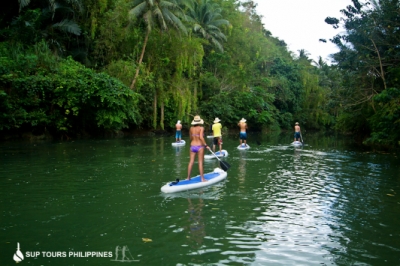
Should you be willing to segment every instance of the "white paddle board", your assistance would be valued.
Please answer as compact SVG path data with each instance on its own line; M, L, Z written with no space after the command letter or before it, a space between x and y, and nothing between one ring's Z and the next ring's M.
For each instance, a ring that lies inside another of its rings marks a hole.
M186 144L185 140L181 140L178 142L174 142L173 141L172 146L184 146Z
M214 154L219 158L226 157L228 156L228 152L226 150L222 150L222 153L220 153L220 151L215 152ZM204 159L212 159L216 157L212 154L205 154L204 157Z
M303 145L302 142L298 141L295 141L290 144L293 145L295 147L301 147Z
M250 149L250 146L247 144L242 144L238 146L237 149L241 150L245 150Z

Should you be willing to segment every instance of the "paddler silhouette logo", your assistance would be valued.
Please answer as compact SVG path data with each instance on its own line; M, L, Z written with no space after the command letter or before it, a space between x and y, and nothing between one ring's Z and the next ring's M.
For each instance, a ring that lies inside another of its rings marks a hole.
M16 263L18 263L22 261L23 259L24 261L24 258L23 254L20 250L20 246L18 241L17 246L17 250L14 255L13 258Z

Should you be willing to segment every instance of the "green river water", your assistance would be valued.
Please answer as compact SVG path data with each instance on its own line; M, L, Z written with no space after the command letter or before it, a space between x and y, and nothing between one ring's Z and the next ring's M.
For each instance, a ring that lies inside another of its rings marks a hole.
M366 148L362 149L341 138L304 135L306 144L301 150L290 146L292 135L271 137L250 134L248 142L252 149L245 151L237 150L238 136L232 135L224 138L224 147L230 154L225 160L231 165L226 180L207 188L165 195L159 190L166 182L186 178L189 153L189 145L177 148L171 146L174 137L147 136L111 139L39 142L0 142L0 265L15 265L14 255L19 255L22 265L400 265L400 171L399 154L374 152ZM216 159L205 161L205 173L210 172L220 164ZM192 175L199 174L196 163Z

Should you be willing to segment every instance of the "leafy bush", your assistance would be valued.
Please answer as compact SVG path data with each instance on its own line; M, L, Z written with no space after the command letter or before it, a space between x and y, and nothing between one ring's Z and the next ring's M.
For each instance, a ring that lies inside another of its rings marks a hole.
M243 91L232 91L219 93L212 97L206 102L202 102L200 108L204 117L208 118L212 121L216 117L218 117L224 121L224 126L236 126L241 118L246 118L249 124L253 128L257 128L261 129L263 125L268 125L272 124L277 116L277 111L273 104L274 96L263 89L258 87L254 87Z
M372 129L371 137L366 140L366 143L369 143L385 145L392 145L400 140L400 89L394 88L389 88L374 97L376 112L368 121Z
M116 130L128 127L130 123L140 123L142 119L137 109L139 96L118 80L104 73L98 73L69 58L58 61L54 58L52 62L40 60L41 57L31 52L20 53L17 57L10 58L11 52L6 48L8 44L2 44L0 48L0 130L24 127L28 128L41 127L57 133L77 133L83 130L92 132L98 129Z

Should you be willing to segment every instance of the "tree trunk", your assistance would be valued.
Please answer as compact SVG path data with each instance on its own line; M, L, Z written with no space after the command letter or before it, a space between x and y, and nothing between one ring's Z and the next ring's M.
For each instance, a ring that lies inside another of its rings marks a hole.
M140 67L143 59L147 43L150 32L150 30L147 30L141 54L139 60L135 75L133 80L132 81L130 88L132 90L133 90L138 76L139 74Z
M383 69L382 62L379 51L375 43L371 37L370 39L374 46L376 52L378 56L380 68L380 74L383 81L384 89L386 90L387 87L386 86L385 75Z
M161 129L164 130L164 103L162 100L161 105L161 112L160 116L161 114L160 123Z
M157 127L157 92L155 89L154 93L154 97L153 110L153 128L156 129Z

